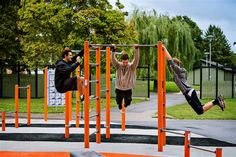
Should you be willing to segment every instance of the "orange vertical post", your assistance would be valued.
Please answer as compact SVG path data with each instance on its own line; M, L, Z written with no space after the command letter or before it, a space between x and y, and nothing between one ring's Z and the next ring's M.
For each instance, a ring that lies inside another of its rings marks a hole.
M106 138L110 138L110 47L107 47L106 50Z
M190 157L190 131L185 131L184 138L184 157Z
M159 40L157 47L158 54L157 55L157 62L158 60L157 67L158 73L157 77L158 83L158 151L161 152L163 151L163 133L162 128L163 130L163 62L162 44Z
M96 131L97 129L96 138L96 143L101 143L101 108L100 97L101 99L100 92L100 72L101 74L100 69L100 61L101 55L100 48L97 48L96 51L96 65L97 63L96 70L96 81L97 79L96 87L96 98L97 96L96 103L96 115L97 113L96 120Z
M19 126L18 122L19 114L18 116L19 112L18 114L19 100L19 89L18 85L15 85L15 128L18 128Z
M89 84L90 68L89 63L90 59L89 46L89 42L87 41L85 41L84 46L84 146L85 148L89 148L89 110L90 106L89 91Z
M125 127L126 129L125 124L125 112L124 99L122 101L122 126L121 124L122 131L125 131Z
M216 157L222 157L222 148L216 148Z
M79 119L80 105L80 94L78 89L80 88L78 88L79 84L78 86L79 81L77 79L77 84L76 99L76 126L78 129L79 125ZM78 66L76 70L76 76L80 76L80 71L79 73L80 69L80 66Z
M31 94L31 89L30 85L27 85L27 125L30 126L31 122L31 108L30 104Z
M164 49L162 47L163 59L163 128L167 129L166 128L166 62ZM166 132L163 132L163 144L166 145Z
M5 112L2 112L2 131L5 131L6 121L6 119Z
M48 82L48 69L46 68L44 68L44 121L47 121L48 117L48 88L47 90Z
M69 98L68 96L69 100L68 99L69 106L69 119L71 122L72 118L72 91L69 91ZM71 76L72 78L72 74L71 72Z
M69 92L66 92L65 95L65 137L66 139L69 138L69 96L70 96Z

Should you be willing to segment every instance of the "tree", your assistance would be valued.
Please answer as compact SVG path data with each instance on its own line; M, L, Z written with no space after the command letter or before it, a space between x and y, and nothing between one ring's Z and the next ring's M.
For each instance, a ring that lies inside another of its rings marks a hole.
M55 0L46 2L42 0L22 0L21 3L22 7L19 11L20 20L18 26L24 32L20 39L25 55L23 56L24 62L31 67L35 65L36 61L42 64L47 64L51 60L54 62L61 54L64 47L69 47L72 49L82 49L84 41L88 40L92 43L120 43L131 42L136 39L134 30L130 24L125 22L124 14L120 9L114 10L107 0L87 0L83 1L73 0Z
M20 50L20 44L18 40L18 34L19 32L17 28L17 24L16 23L18 19L17 12L19 8L20 3L19 0L8 0L10 1L5 1L1 2L0 7L0 21L1 19L0 28L0 65L12 65L17 63L17 59L21 59L20 58L22 52Z
M157 15L156 11L154 10L150 13L136 9L132 15L131 22L134 22L135 28L138 33L139 44L155 44L159 41L163 41L172 56L178 57L184 63L184 67L188 69L192 68L194 62L198 59L196 54L200 52L195 46L191 34L191 29L187 23L183 21L176 18L171 19L165 15ZM145 48L141 49L140 58L140 65L145 65L150 64L152 71L152 77L156 77L157 58L156 53L156 48ZM167 73L167 78L168 80L169 73Z
M203 45L203 33L201 29L199 27L196 22L192 21L192 19L186 16L176 16L176 19L180 21L184 22L188 24L191 30L191 33L192 39L196 48L198 49L200 53L196 53L197 57L198 58L200 59L204 57L204 52L203 54L205 47ZM196 59L197 61L198 63L198 59Z
M205 33L205 47L209 49L209 35L213 35L213 37L211 43L211 55L212 61L213 61L217 62L221 64L230 66L233 65L231 58L233 54L233 53L230 48L230 46L227 39L226 38L222 30L218 27L214 25L210 25Z

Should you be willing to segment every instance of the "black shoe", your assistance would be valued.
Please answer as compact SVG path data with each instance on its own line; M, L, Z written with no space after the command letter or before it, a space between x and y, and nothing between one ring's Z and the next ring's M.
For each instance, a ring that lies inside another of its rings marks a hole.
M122 105L118 105L119 110L123 109L122 108Z
M83 102L84 100L84 95L80 95L80 101Z
M221 95L217 97L217 99L219 103L217 104L221 109L223 112L225 108L225 103L224 99L222 95Z
M126 105L125 103L124 105L126 109L130 104Z

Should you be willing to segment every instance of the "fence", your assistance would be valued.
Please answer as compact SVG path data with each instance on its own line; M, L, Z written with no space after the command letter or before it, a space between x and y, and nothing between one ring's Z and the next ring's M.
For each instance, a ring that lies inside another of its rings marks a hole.
M0 73L0 98L10 98L14 97L14 88L16 83L20 86L27 86L29 83L31 86L31 97L34 98L40 98L44 97L44 89L43 91L44 83L44 77L43 70L37 68L33 71L31 71L31 74L23 74L18 70L16 70L16 73L11 74L7 74L4 70L11 66L5 67L1 66ZM150 79L149 81L150 75L150 69L149 65L145 67L138 67L137 70L137 74L139 70L145 71L145 76L147 77L137 77L136 85L134 90L133 91L133 96L136 97L148 97L149 99L150 93L149 95L150 88L149 90L150 84L149 86ZM115 97L115 78L111 78L111 97ZM105 74L103 75L102 73L101 78L101 88L106 85L105 84ZM26 97L26 91L20 91L19 95L22 99L22 97ZM94 95L95 91L95 87L91 86L91 94ZM10 65L16 67L16 69L20 69L20 67L25 65ZM95 75L91 75L91 78L95 77ZM102 97L106 95L101 95Z
M236 70L232 67L224 67L224 66L217 63L213 62L211 66L203 61L202 60L199 68L194 68L192 72L188 73L188 82L193 85L199 85L200 87L200 98L213 98L218 96L218 95L223 93L224 97L233 98L236 96Z

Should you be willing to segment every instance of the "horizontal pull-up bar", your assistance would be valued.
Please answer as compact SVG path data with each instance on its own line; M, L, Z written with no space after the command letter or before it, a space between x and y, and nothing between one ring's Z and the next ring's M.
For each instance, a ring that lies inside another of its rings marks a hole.
M214 153L215 155L216 151L214 151L202 148L191 145L189 145L190 147L196 149L207 152Z
M167 130L163 128L162 130L161 128L161 131L175 134L180 135L185 135L183 133L175 132L176 131Z
M91 44L91 46L96 46L100 47L98 46L109 47L115 46L118 47L132 47L136 44ZM142 47L157 47L157 45L153 44L152 45L144 44L137 44L137 46Z
M21 89L27 89L29 87L27 86L24 86L20 87L17 88Z

